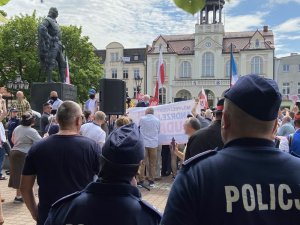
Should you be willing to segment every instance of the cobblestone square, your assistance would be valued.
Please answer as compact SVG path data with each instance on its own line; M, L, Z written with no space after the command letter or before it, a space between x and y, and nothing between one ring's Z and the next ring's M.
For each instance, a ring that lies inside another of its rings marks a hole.
M15 196L15 190L7 187L8 183L8 179L4 181L0 181L0 188L2 197L6 200L2 204L5 223L3 224L10 225L35 225L35 223L25 205L26 204L13 204L13 200ZM140 190L144 199L155 206L160 212L163 212L165 207L170 188L172 182L171 177L166 177L161 180L156 182L154 188L151 188L151 192L143 188ZM35 192L37 196L37 187Z

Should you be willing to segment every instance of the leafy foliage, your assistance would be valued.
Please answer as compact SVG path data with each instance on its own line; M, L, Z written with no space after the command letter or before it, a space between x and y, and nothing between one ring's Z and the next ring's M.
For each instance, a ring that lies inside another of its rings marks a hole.
M10 0L0 0L0 6L6 5Z
M45 75L42 73L39 60L37 46L38 42L37 38L38 26L42 19L43 18L37 18L35 12L31 15L24 15L16 16L7 23L0 27L0 85L4 87L8 79L13 80L17 74L21 75L23 80L27 80L29 83L36 82L44 82L46 79ZM82 36L82 28L74 26L61 26L63 39L62 41L65 46L65 49L68 56L71 80L71 83L77 86L78 92L78 101L83 102L87 97L87 91L92 85L97 87L103 73L99 58L95 55L93 45L89 42L89 38L85 36ZM57 69L53 71L54 80L58 80L58 72ZM29 91L26 94L28 98Z

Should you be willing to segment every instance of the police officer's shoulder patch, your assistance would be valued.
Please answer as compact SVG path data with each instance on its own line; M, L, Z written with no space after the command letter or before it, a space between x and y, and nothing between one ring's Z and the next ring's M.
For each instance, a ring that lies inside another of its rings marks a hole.
M209 150L202 153L198 154L183 162L183 168L186 167L188 167L200 161L201 160L205 159L216 154L217 154L217 149L213 150Z
M139 202L143 208L147 209L153 213L154 215L160 219L162 216L162 214L157 210L159 209L157 209L153 206L147 202L140 199Z
M57 207L64 203L69 201L75 198L81 194L83 192L79 191L76 191L78 192L73 193L62 198L56 201L52 206L53 207Z

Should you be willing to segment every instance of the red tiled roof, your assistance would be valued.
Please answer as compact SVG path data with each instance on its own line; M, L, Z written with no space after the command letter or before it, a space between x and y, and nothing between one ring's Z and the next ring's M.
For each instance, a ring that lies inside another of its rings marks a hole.
M235 47L233 51L238 52L249 48L249 44L251 39L256 32L259 32L265 39L265 49L274 49L274 37L273 33L270 29L268 32L258 31L233 32L225 32L223 39L223 52L229 52L231 42ZM183 35L161 35L154 40L153 45L154 45L157 40L162 37L169 47L168 52L170 53L183 54L189 55L187 54L194 54L195 40L195 34L185 34ZM154 49L152 45L148 50L148 53L154 53Z

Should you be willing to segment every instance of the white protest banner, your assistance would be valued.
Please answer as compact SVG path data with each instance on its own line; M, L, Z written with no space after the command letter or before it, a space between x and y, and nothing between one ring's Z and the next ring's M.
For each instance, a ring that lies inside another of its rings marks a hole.
M184 134L183 126L188 114L190 114L195 102L194 100L186 101L168 104L156 106L151 107L154 109L154 114L160 121L160 126L159 145L166 145L170 144L173 136L178 144L182 144L187 143L188 139L187 135ZM131 108L127 111L129 117L138 125L141 117L145 115L146 108Z

